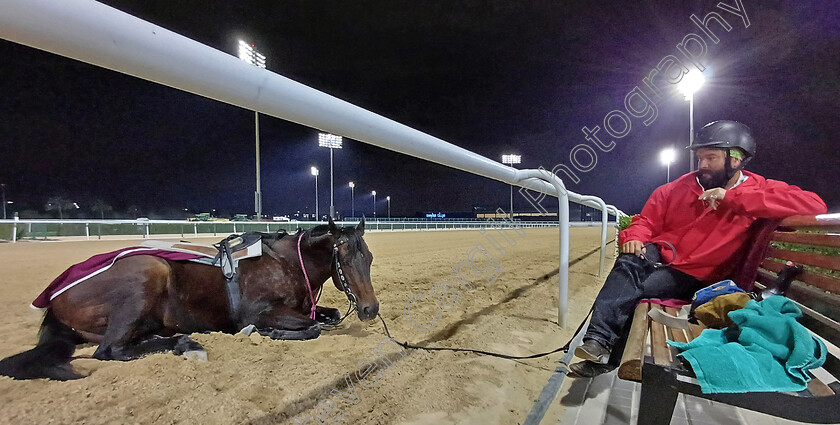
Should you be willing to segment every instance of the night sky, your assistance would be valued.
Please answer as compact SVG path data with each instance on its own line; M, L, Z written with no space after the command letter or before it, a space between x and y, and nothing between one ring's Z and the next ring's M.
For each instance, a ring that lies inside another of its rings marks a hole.
M840 212L840 155L837 150L840 139L840 12L835 1L742 1L751 26L736 15L715 7L719 1L584 1L237 1L111 1L104 3L235 56L237 38L246 38L267 56L267 69L495 160L505 153L522 154L521 169L570 164L569 153L577 144L589 144L580 128L600 126L611 109L624 110L624 96L637 86L651 94L642 81L666 54L686 60L676 47L688 33L701 33L688 17L716 11L733 27L729 32L711 23L720 43L707 42L707 82L695 96L695 128L717 119L735 119L752 127L758 141L758 156L747 169L817 192L834 212ZM97 198L113 206L113 217L133 206L146 216L188 209L192 212L253 213L254 169L254 112L6 41L0 39L0 180L16 210L41 210L49 197L58 196L80 203L82 215ZM356 183L356 213L372 214L371 190L377 190L378 216L385 215L385 196L391 195L393 215L412 215L420 211L470 211L476 206L508 209L508 185L347 139L335 156L336 207L346 216L350 211L349 180ZM688 104L671 84L661 83L664 97L657 101L658 117L647 126L638 118L631 118L632 129L609 153L597 149L597 165L576 183L564 178L569 190L601 197L629 213L638 212L653 189L666 181L666 170L657 157L662 147L678 147L678 161L670 167L672 178L688 171ZM329 206L329 150L317 147L318 131L268 116L260 116L263 210L267 214L285 214L314 209L314 182L308 167L318 165L321 212ZM518 196L517 209L534 210Z

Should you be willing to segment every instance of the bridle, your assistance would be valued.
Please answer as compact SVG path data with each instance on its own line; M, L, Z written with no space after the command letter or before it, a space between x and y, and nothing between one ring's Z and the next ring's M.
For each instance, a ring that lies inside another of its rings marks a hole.
M357 298L351 289L347 280L340 261L339 247L347 242L347 238L340 238L333 244L332 253L332 261L335 271L338 276L343 291L346 295L350 304L348 311L341 319L338 324L357 307ZM317 302L320 298L321 292L321 288L319 288L317 300L312 291L311 283L309 279L303 259L301 249L301 241L305 232L301 232L298 238L297 247L300 263L305 279L310 299L312 305L310 314L310 318L315 321Z
M339 238L337 242L333 246L333 257L336 274L338 275L341 286L353 308L355 308L357 304L357 298L351 289L344 274L340 260L339 246L347 243L347 239Z

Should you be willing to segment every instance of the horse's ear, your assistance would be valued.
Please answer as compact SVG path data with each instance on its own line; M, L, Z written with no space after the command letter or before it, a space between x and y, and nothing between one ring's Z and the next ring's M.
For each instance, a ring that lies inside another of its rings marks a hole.
M361 220L357 226L356 229L359 234L362 235L364 234L365 220L364 214Z
M340 229L334 222L332 217L330 217L328 221L329 231L335 235L337 235L340 233Z

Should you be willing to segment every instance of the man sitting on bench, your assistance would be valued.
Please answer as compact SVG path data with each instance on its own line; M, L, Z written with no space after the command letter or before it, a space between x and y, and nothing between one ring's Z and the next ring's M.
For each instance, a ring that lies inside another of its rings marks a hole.
M730 277L736 266L732 259L748 238L748 228L757 218L781 218L794 215L810 215L826 213L826 205L818 195L780 181L770 180L742 168L756 155L756 144L749 127L734 121L723 120L710 123L698 131L692 149L697 152L698 169L656 189L647 201L642 211L619 236L621 252L594 303L591 320L581 345L574 354L585 361L569 366L574 375L592 377L616 368L621 358L621 349L613 350L625 332L637 303L644 298L680 299L689 300L698 289Z

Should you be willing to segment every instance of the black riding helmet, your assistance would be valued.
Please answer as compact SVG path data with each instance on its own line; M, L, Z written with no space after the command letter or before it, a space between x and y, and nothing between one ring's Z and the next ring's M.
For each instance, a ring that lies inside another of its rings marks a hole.
M693 150L703 148L714 148L726 150L727 157L726 162L727 176L730 177L737 171L743 168L756 154L756 144L751 131L746 125L735 121L727 120L720 120L709 123L699 130L692 144L686 148ZM730 148L739 148L745 155L737 169L731 169L729 165L731 155Z

